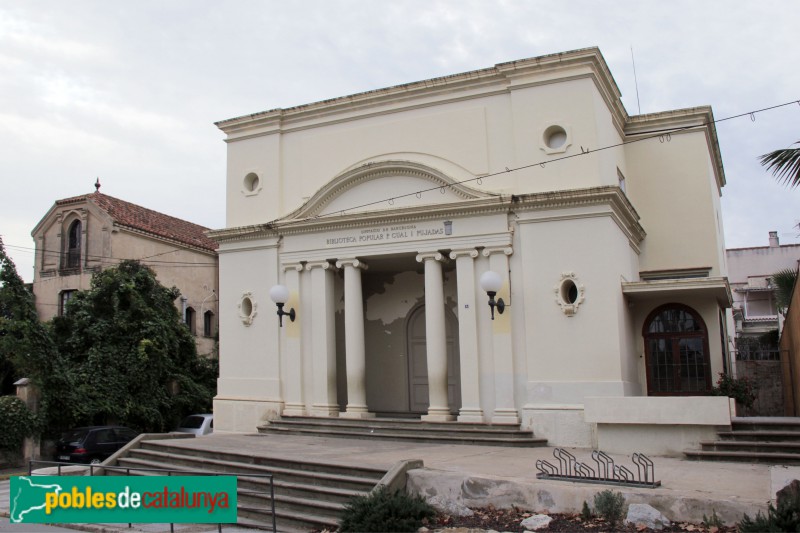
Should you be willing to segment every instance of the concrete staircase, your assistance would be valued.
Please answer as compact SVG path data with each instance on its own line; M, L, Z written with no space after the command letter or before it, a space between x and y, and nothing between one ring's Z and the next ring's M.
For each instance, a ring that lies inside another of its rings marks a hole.
M443 422L423 422L418 419L390 418L356 419L308 417L282 417L258 428L259 433L270 433L320 436L359 439L370 439L400 441L422 443L460 444L494 446L529 447L546 446L546 439L535 437L532 431L521 430L519 424L515 425L504 424L492 425L477 423Z
M197 471L227 473L238 476L238 524L242 526L272 529L269 479L252 474L272 474L274 482L275 514L279 531L336 530L340 512L351 497L367 494L379 483L387 472L380 469L308 462L281 458L259 457L227 451L220 451L188 447L185 439L178 447L168 440L142 440L137 447L132 447L115 459L115 467L106 470L106 475L123 475L127 472L115 469L170 469L175 476L183 472ZM167 475L160 471L132 470L129 475Z
M702 449L698 451L684 451L686 457L690 459L723 461L756 462L776 464L800 464L800 418L788 417L749 417L732 419L731 431L718 432L718 440L705 442L701 442Z

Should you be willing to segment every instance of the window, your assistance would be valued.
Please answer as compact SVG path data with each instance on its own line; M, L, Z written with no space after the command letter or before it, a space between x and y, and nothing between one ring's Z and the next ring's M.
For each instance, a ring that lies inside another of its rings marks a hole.
M195 316L196 314L192 307L186 307L185 320L186 324L193 335L196 334Z
M645 343L648 395L654 396L685 395L703 395L711 392L711 371L708 344L707 329L701 317L691 308L678 304L668 304L658 308L651 313L645 322L643 332Z
M203 335L206 337L211 337L213 333L213 325L214 313L209 310L204 313L203 317L204 321Z
M626 194L626 184L625 177L619 169L620 168L617 168L618 180L618 185L622 192Z
M64 316L66 311L66 305L68 301L72 298L77 291L75 290L65 290L60 292L59 297L59 301L58 316Z
M70 225L68 233L68 240L66 254L66 269L79 268L81 261L81 248L82 226L81 221L77 220Z

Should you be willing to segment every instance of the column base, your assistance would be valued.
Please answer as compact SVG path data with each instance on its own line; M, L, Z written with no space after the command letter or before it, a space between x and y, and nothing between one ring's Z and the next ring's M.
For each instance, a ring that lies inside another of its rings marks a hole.
M302 404L292 404L286 403L282 412L280 416L306 416L305 406Z
M340 412L339 415L340 418L349 418L353 419L370 418L375 418L375 414L368 411L368 406L348 405L345 412Z
M484 418L482 409L476 408L462 408L459 413L457 420L458 422L467 423L484 423Z
M311 416L318 417L338 417L340 413L338 405L332 404L313 404L311 411Z
M520 424L520 420L517 409L507 409L499 408L494 411L491 421L492 424Z
M453 421L457 418L449 412L449 408L437 408L433 407L428 409L428 414L421 416L421 421L426 422L444 422Z

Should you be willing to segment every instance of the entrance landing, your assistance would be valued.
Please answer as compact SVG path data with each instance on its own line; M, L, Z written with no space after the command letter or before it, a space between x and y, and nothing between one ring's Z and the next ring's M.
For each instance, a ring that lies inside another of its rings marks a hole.
M366 439L435 444L448 444L517 447L533 447L546 446L546 439L535 437L532 431L521 430L519 425L509 425L450 422L425 422L418 419L402 418L387 418L353 419L292 416L272 421L258 428L260 434L302 435L354 439Z

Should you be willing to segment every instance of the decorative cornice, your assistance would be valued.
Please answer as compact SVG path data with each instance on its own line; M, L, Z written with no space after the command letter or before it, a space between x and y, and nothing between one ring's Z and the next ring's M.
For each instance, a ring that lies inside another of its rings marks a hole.
M593 188L574 189L514 196L512 210L516 212L535 211L542 211L562 208L598 205L608 205L611 209L615 221L621 229L625 232L634 248L638 250L638 246L646 236L646 232L639 222L639 215L621 189L616 186L591 187Z
M317 216L333 200L349 189L372 180L401 175L420 178L431 182L431 188L440 187L442 191L449 190L463 199L491 198L498 196L473 189L460 183L443 173L428 166L411 161L383 161L375 163L367 163L354 169L349 170L336 177L321 188L301 207L280 220L285 221L297 220ZM420 198L422 193L417 193Z
M281 234L273 228L271 224L263 224L234 227L208 231L205 235L219 243L230 242L234 242L267 238L271 237L276 238Z
M216 122L217 127L227 134L226 143L265 135L295 132L324 124L332 125L375 116L401 112L509 93L514 90L590 78L611 112L613 125L621 135L629 117L621 100L621 93L599 48L593 47L496 64L492 67L355 94L283 109L279 108Z
M671 136L700 131L704 131L706 135L718 189L726 185L726 179L720 151L713 112L711 106L700 106L655 113L633 116L625 126L624 131L626 136L638 136L643 135L658 136L661 141L668 141ZM668 133L668 130L681 129L681 131Z
M399 224L429 220L436 220L446 217L470 216L503 212L507 211L511 196L504 195L495 197L481 198L443 204L429 204L421 206L403 207L390 210L378 210L331 216L323 216L297 220L288 220L284 219L273 222L275 234L290 235L322 231L363 227L379 224Z
M400 224L421 221L514 212L541 211L571 207L579 207L595 205L610 205L616 223L624 230L635 249L647 234L638 222L639 216L619 187L613 186L598 187L516 195L505 195L471 199L444 204L431 204L387 210L363 212L333 216L323 216L294 220L277 220L270 223L222 229L208 232L209 237L221 243L263 239L317 232L366 227L382 224ZM528 221L518 220L522 224Z
M732 297L729 283L727 277L711 277L707 278L668 279L649 281L621 282L622 292L629 298L653 296L660 296L664 293L673 292L707 292L716 296L718 302L725 307L730 307L732 303Z

